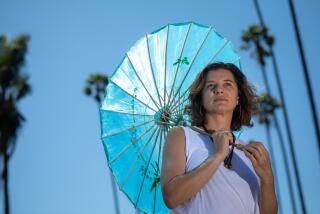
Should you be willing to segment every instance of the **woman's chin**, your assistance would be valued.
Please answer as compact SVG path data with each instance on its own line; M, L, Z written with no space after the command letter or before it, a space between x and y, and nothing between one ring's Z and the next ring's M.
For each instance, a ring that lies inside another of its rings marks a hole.
M227 108L218 108L212 111L210 111L210 114L232 114L233 111Z

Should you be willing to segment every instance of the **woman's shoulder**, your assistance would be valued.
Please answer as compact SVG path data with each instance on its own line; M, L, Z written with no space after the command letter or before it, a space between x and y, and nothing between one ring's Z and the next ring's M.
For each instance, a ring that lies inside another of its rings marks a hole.
M194 132L198 133L197 132L188 126L175 126L173 127L169 130L168 135L169 133L178 134L184 134L182 133L186 134L188 132Z
M183 141L185 137L185 132L183 127L179 126L175 126L173 127L168 131L167 138L168 141L181 141L181 140Z
M169 130L168 135L171 134L184 134L184 127L182 126L175 126L173 127Z
M196 131L192 128L188 126L173 126L169 131L167 137L174 137L172 136L179 137L181 139L183 138L185 140L188 138L193 138L197 136L201 136L201 133L200 133Z

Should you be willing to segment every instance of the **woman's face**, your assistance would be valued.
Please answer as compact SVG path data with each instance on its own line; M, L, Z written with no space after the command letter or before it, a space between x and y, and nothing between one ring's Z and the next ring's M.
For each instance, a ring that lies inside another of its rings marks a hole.
M217 70L209 71L207 75L205 85L202 91L202 103L207 113L232 113L238 103L238 88L235 80L232 73L228 70L224 69L219 69Z

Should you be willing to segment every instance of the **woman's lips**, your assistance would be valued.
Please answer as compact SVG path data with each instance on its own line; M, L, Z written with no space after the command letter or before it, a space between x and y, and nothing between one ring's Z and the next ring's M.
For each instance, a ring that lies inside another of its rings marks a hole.
M222 101L227 101L227 99L219 98L221 99L216 99L213 101L217 102Z

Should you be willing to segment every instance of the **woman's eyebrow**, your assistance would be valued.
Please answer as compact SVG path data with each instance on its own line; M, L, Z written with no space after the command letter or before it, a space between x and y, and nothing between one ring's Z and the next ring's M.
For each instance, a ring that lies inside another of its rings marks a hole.
M235 83L235 81L233 80L227 79L222 80L225 82L230 82ZM206 83L212 82L213 83L217 82L213 80L208 80L210 81L206 81Z
M234 83L236 82L233 80L228 79L224 80L224 81L228 82L226 81Z

